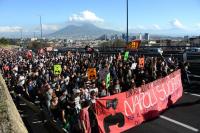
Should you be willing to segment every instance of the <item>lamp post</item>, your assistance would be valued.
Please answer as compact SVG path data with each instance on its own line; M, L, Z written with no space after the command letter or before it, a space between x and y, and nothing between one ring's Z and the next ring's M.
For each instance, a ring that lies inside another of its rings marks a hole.
M20 44L22 48L23 40L23 29L21 27L20 32L20 36L21 34L20 40Z
M127 32L126 35L126 44L128 45L129 38L128 33L128 0L126 0L126 4L127 8L126 6L127 12L126 10L127 14L126 12L127 18L127 22L126 29L127 27L126 32Z
M42 33L42 25L41 14L40 16L40 26L41 38L41 40L43 36Z
M23 37L22 33L23 31L24 30L20 29L21 39L22 42Z

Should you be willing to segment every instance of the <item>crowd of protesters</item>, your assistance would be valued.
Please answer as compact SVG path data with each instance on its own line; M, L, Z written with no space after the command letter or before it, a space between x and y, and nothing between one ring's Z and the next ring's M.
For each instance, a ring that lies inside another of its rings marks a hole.
M67 51L66 53L58 54L54 54L47 52L40 54L31 54L30 56L26 56L26 52L17 50L10 50L0 49L0 70L7 82L9 89L14 91L34 103L38 100L40 101L40 107L47 109L48 113L54 121L59 122L66 131L71 132L98 133L98 128L97 121L95 117L95 106L96 99L133 89L167 75L178 67L178 59L171 57L165 59L161 56L155 57L145 57L144 67L140 68L138 64L138 58L143 57L137 54L129 55L128 60L124 60L123 54L121 53L114 54L86 53L73 52ZM92 80L88 80L88 74L87 72L88 68L96 68L97 76ZM61 74L54 74L53 68L55 64L59 64L62 66L62 70ZM109 88L106 87L105 75L110 73L111 79Z

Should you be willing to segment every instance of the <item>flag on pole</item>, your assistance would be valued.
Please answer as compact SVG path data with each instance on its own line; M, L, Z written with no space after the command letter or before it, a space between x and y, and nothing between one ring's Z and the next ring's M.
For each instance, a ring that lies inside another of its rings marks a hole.
M128 49L132 49L135 50L139 48L141 43L141 40L134 40L128 44Z

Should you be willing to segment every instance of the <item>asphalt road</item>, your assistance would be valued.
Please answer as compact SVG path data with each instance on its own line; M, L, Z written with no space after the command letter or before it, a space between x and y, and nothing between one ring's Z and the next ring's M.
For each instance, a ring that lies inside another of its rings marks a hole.
M199 85L186 90L188 91L184 93L182 97L182 98L178 100L178 102L164 112L157 118L153 120L145 122L142 124L136 127L130 129L125 132L126 133L200 133L200 89ZM197 93L193 93L193 89L197 90L195 92Z
M20 103L18 107L18 110L25 125L26 126L29 133L35 133L39 132L44 133L48 133L48 130L46 128L44 122L43 124L41 117L40 119L40 114L37 112L36 112L30 108L29 107L26 103L20 100Z

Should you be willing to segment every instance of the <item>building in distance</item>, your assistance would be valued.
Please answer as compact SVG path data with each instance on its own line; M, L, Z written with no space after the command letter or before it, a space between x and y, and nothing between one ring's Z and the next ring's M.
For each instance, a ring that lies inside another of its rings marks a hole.
M149 33L145 33L144 35L144 39L145 41L149 41L150 39Z

